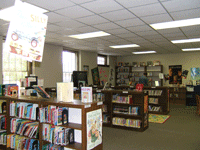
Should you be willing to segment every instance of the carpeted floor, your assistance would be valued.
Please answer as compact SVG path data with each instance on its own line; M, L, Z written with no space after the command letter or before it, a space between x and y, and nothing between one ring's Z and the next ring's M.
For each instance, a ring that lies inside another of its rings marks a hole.
M149 123L149 128L143 132L139 132L126 130L103 127L103 150L200 150L200 116L195 114L196 108L195 106L191 107L187 107L183 105L170 105L170 111L169 115L171 115L170 119L169 119L163 124Z

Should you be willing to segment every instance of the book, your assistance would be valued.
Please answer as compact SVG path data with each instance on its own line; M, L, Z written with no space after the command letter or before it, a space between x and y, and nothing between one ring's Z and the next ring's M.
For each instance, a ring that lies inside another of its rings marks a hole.
M74 97L73 84L73 82L69 82L65 83L61 82L58 82L57 85L57 101L60 102L58 101L67 102L72 102Z
M38 94L44 98L50 98L51 97L42 87L37 85L33 85L33 87L38 93Z
M81 87L81 101L84 103L89 103L93 101L92 98L93 98L92 93L92 87Z
M62 125L64 125L68 123L68 109L67 108L63 108L62 113Z

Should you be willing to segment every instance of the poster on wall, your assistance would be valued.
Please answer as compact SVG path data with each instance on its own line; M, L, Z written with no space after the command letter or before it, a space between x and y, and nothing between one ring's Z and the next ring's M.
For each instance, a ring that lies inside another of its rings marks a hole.
M200 80L200 68L191 68L191 79L194 80Z
M182 65L172 65L174 66L169 66L169 84L178 84L176 83L181 84L182 84Z
M98 67L91 69L93 82L93 85L100 85L100 81L99 74Z
M100 109L96 110L93 111L89 112L88 111L86 118L87 116L86 122L87 120L87 150L91 150L92 149L98 145L102 143L102 110Z
M45 39L47 24L48 16L40 13L41 14L26 11L25 13L24 7L24 3L20 1L16 1L15 6L16 6L15 13L13 18L10 22L7 35L6 38L5 47L8 52L18 55L25 59L29 61L35 61L42 62L44 43L45 43Z
M101 66L98 67L99 72L100 82L101 85L104 85L107 81L108 83L109 75L109 67Z

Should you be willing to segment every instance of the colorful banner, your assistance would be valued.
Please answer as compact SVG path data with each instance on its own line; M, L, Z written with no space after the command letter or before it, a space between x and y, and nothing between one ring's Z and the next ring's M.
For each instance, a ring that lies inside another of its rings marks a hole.
M99 110L92 111L87 113L87 123L86 121L87 125L87 150L91 150L92 149L98 145L102 143L102 109L97 109Z
M48 17L46 15L42 14L33 13L23 10L23 2L20 2L15 4L15 13L13 14L13 18L10 22L10 23L6 39L5 48L11 53L13 53L22 57L28 60L29 61L37 61L41 62L42 60L43 55L43 51L45 40L46 30Z

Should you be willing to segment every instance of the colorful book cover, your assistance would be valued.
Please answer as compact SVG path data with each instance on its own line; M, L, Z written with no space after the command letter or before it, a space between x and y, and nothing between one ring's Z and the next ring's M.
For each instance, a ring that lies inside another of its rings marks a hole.
M62 125L62 112L63 108L59 107L61 108L58 108L58 124L56 125Z
M92 93L92 87L81 87L81 101L84 103L90 103L94 100L91 99L93 98Z

